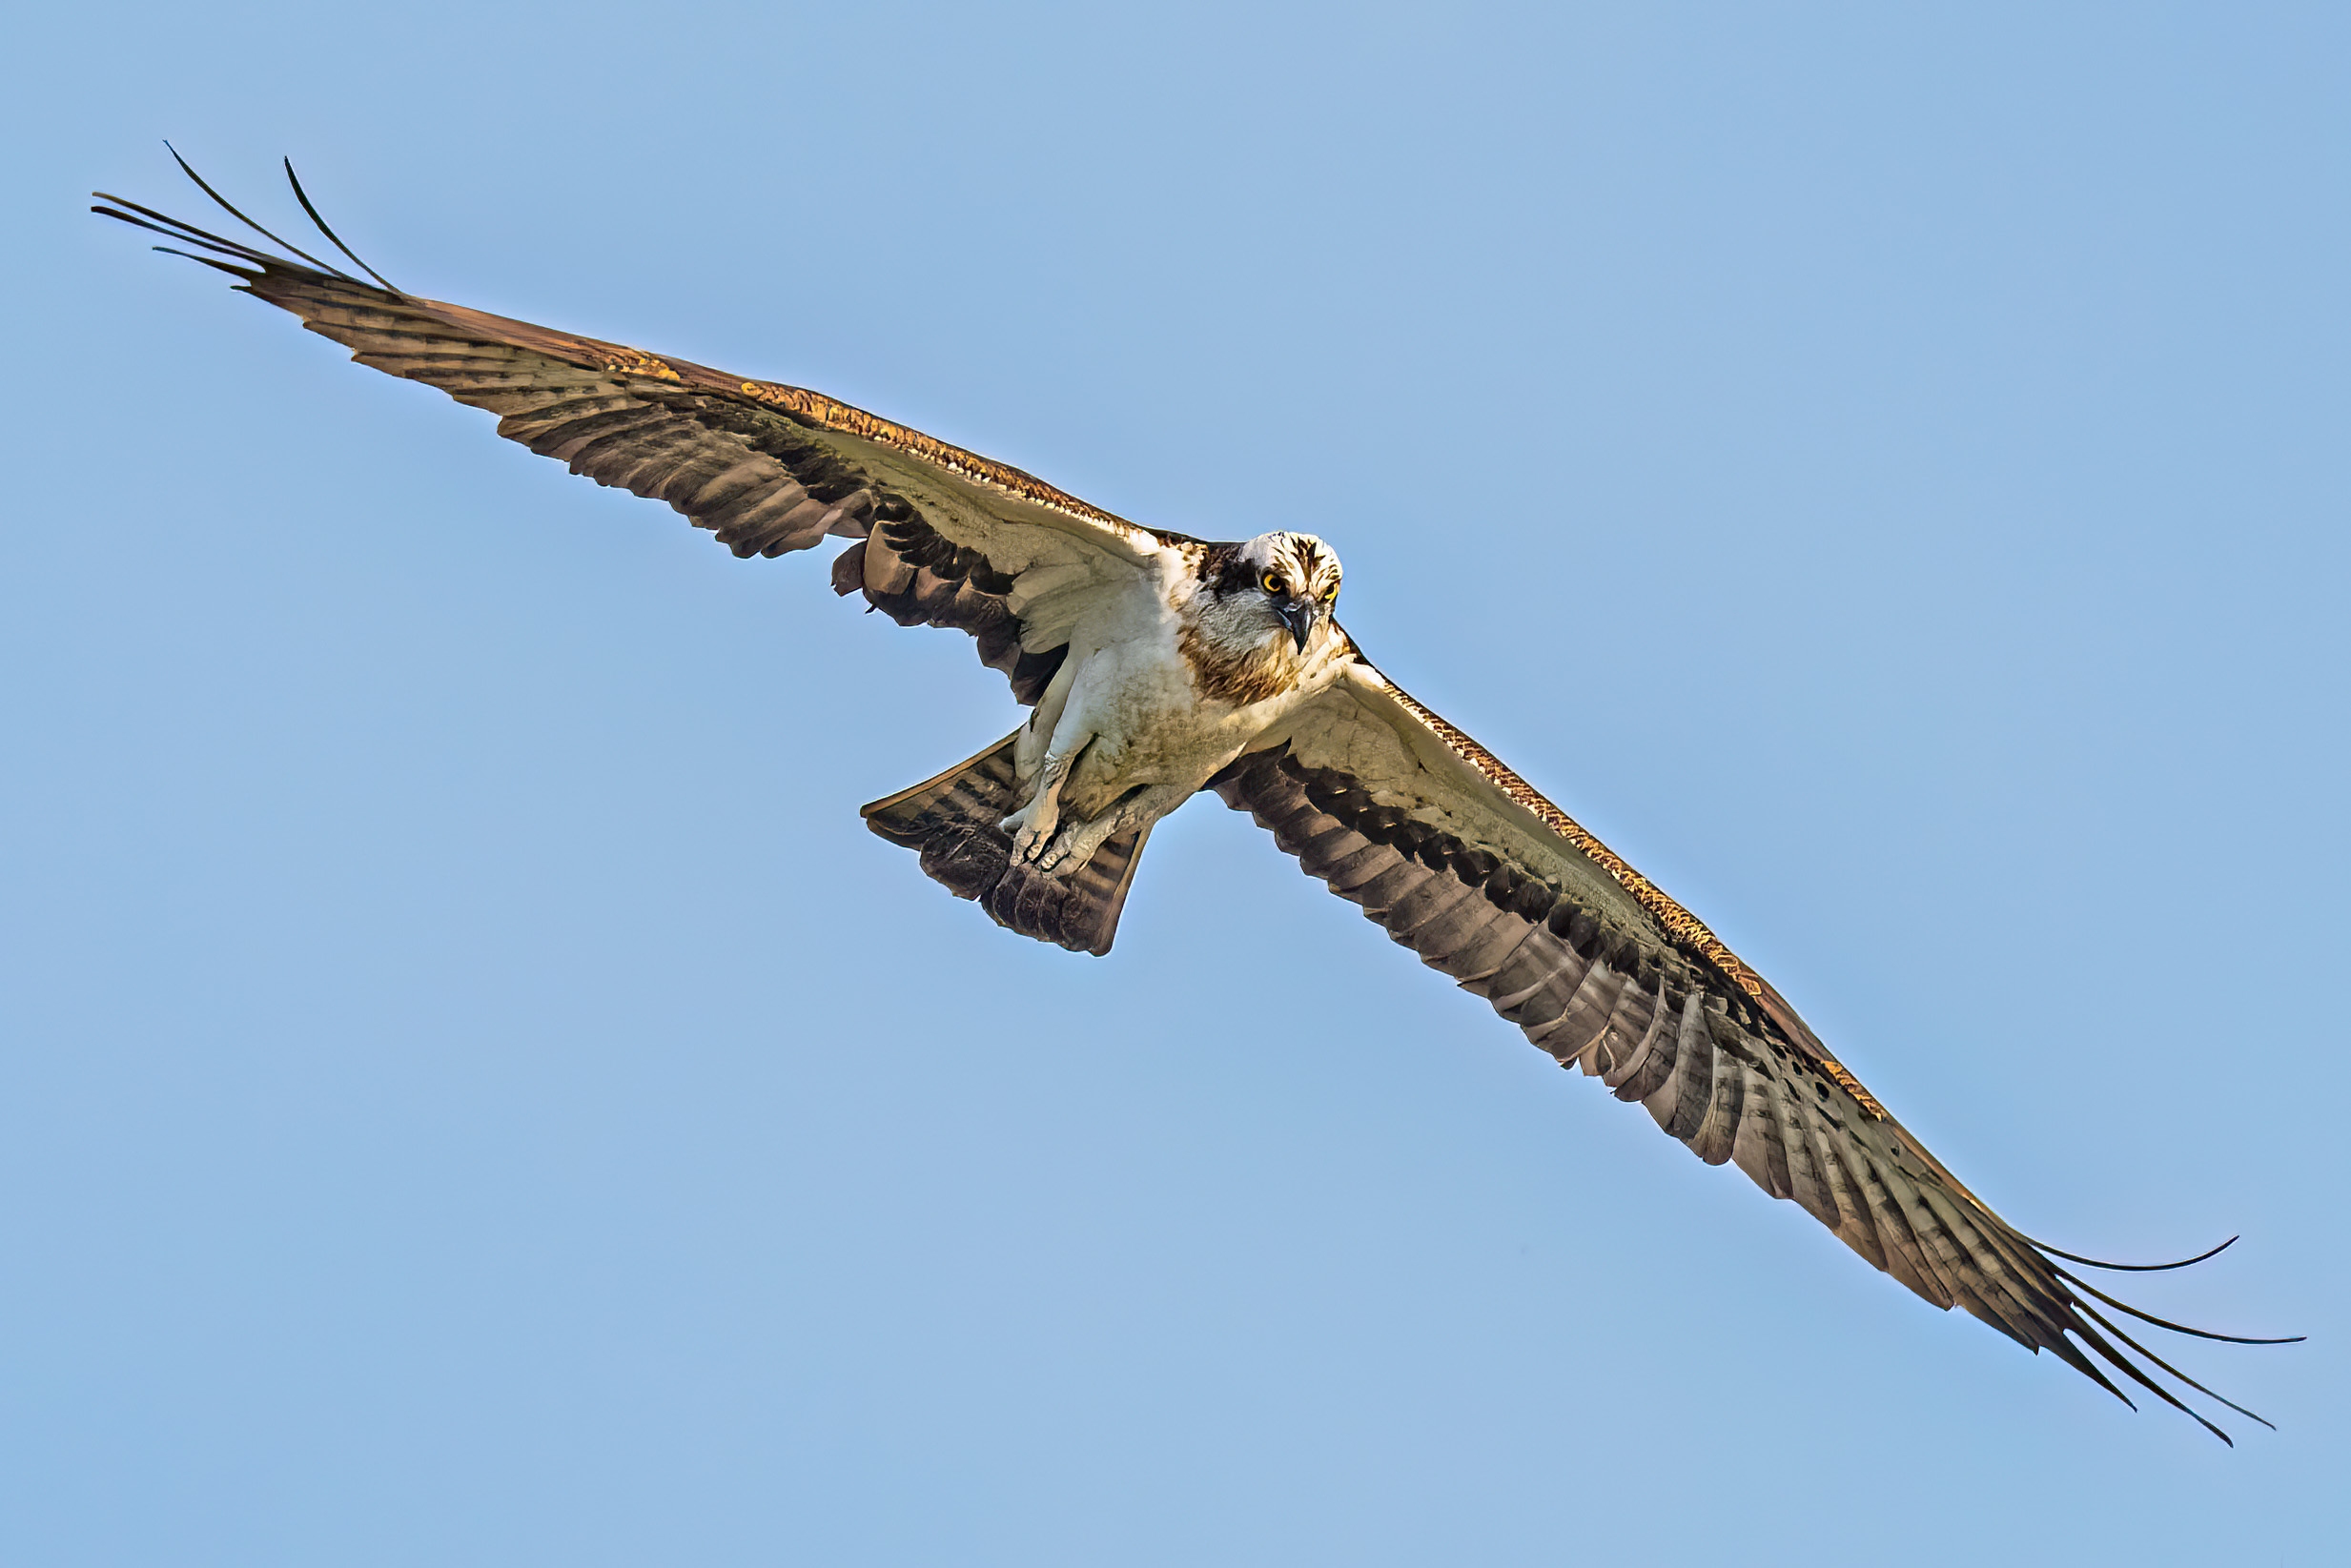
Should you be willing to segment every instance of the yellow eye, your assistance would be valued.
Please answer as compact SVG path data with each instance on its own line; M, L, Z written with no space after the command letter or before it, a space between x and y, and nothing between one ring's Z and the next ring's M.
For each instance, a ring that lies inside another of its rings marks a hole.
M1261 585L1264 591L1271 595L1279 595L1282 586L1280 578L1276 574L1269 571L1261 578Z
M1339 593L1339 588L1335 585L1324 593L1321 600L1326 606L1334 604Z

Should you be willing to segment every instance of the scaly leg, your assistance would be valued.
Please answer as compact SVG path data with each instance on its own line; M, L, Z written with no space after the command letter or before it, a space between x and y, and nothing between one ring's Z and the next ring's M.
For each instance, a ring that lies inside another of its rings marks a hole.
M1068 748L1057 746L1046 753L1030 801L1002 819L1002 825L1012 833L1012 857L1014 864L1035 861L1053 840L1060 820L1060 793L1077 759L1094 738L1089 734L1082 743Z
M1015 744L1014 766L1017 779L1033 785L1064 717L1081 661L1068 657L1054 676L1020 732Z
M1035 857L1038 868L1050 874L1069 872L1088 864L1103 843L1121 832L1150 825L1180 805L1194 791L1177 784L1156 784L1140 788L1093 821L1071 824L1053 838L1045 849Z
M1015 746L1015 773L1033 779L1027 802L1002 819L1001 825L1012 835L1012 859L1014 865L1032 862L1052 841L1060 821L1060 792L1077 763L1096 738L1087 701L1077 690L1074 670L1079 661L1071 658L1055 677Z

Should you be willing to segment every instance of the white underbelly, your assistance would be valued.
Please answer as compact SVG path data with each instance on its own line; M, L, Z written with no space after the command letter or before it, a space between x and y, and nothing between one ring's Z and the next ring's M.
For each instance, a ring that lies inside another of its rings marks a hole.
M1165 784L1196 789L1267 729L1296 700L1287 696L1241 707L1203 700L1171 642L1165 649L1126 647L1101 650L1078 673L1071 697L1094 735L1063 791L1068 805L1080 816L1090 818L1138 787Z

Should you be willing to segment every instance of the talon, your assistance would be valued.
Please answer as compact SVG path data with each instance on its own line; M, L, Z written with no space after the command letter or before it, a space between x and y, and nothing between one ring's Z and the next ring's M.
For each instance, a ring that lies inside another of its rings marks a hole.
M1032 800L1029 804L1007 815L1000 825L1012 831L1011 857L1015 864L1033 862L1051 838L1055 823L1050 817L1040 824L1039 800Z
M1037 864L1041 870L1057 875L1064 869L1073 871L1088 863L1108 834L1108 824L1100 821L1073 823L1060 831L1040 853Z

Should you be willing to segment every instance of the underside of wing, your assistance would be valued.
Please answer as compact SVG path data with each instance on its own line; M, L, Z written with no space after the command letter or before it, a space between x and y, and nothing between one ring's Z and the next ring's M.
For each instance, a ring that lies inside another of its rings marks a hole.
M836 536L858 541L833 570L836 588L859 593L901 622L957 626L978 639L983 661L1006 673L1021 701L1033 703L1051 677L1079 606L1090 593L1127 576L1178 539L1130 523L1012 468L803 388L760 380L405 294L370 272L371 282L298 250L251 222L188 170L212 199L290 255L243 244L102 193L95 212L157 233L193 251L161 246L232 275L243 291L298 316L305 327L347 346L358 363L431 386L499 417L499 433L599 482L665 502L741 556L782 556Z
M1598 1078L1620 1100L1641 1103L1662 1129L1708 1163L1733 1163L1773 1197L1792 1199L1864 1257L1939 1308L1959 1307L2036 1352L2045 1348L2121 1397L2110 1371L2188 1411L2156 1373L2220 1399L2135 1341L2095 1306L2145 1317L2085 1284L1966 1190L1822 1046L1785 1002L1698 921L1478 744L1399 689L1365 662L1297 715L1277 745L1245 755L1211 783L1231 806L1250 812L1303 867L1428 963L1481 997L1563 1065Z

